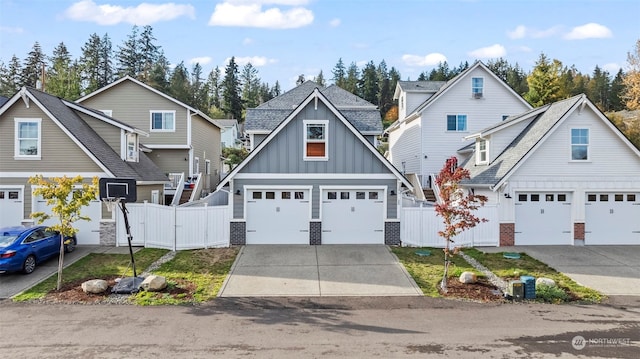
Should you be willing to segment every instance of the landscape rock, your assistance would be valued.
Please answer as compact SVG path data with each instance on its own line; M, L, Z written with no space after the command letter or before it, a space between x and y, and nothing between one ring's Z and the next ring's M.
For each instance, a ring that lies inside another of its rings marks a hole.
M166 278L162 276L152 275L148 275L143 281L140 285L140 288L146 291L156 292L165 289L167 286Z
M460 282L466 284L471 284L476 282L477 281L477 277L475 273L471 272L464 272L460 275L459 280Z
M557 285L556 284L554 280L549 278L541 277L536 279L536 287L543 286L548 286L552 287Z
M108 285L107 281L100 279L96 279L92 280L86 281L81 284L82 291L86 293L98 294L103 293L107 290L108 286Z

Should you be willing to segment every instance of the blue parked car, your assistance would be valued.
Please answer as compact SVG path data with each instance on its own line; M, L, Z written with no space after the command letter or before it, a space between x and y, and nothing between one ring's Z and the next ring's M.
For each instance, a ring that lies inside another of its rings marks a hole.
M46 226L28 227L17 226L13 227L0 228L0 273L20 271L29 274L33 272L38 264L52 257L54 257L59 253L61 236L58 232L48 230ZM71 237L66 239L65 244L65 252L71 252L75 249L76 243L76 237Z

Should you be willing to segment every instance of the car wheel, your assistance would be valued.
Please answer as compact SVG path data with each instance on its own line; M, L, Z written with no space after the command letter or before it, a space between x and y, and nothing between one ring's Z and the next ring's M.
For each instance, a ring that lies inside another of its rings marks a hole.
M71 237L64 241L67 242L67 241L70 243L66 243L64 246L64 249L65 253L70 253L74 251L76 249L77 241L75 237Z
M25 260L23 266L23 272L26 274L30 274L35 270L36 264L36 260L34 256L33 255L29 255Z

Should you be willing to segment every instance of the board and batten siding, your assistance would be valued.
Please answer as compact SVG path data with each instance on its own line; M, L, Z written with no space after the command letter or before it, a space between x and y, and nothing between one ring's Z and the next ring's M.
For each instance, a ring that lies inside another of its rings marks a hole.
M354 134L322 103L318 103L317 111L311 103L280 131L242 170L241 173L358 173L391 173L371 150L368 146L356 138ZM328 161L304 161L304 143L305 129L303 120L328 120L328 142L327 149Z
M478 67L467 74L452 86L428 107L422 114L422 174L426 175L439 172L447 158L456 154L457 150L469 144L471 141L463 141L463 137L500 122L503 115L515 115L529 110L526 104L500 82L482 68ZM459 115L457 114L467 115L467 131L447 131L447 115ZM479 99L472 98L472 77L482 77L484 81L483 97ZM416 152L420 150L416 147Z
M389 159L396 168L400 171L407 174L413 173L420 174L421 152L421 145L420 141L421 129L419 120L415 120L408 123L402 123L398 129L394 130L389 133L389 142L390 146L389 150L391 155Z
M360 186L364 187L369 186L377 186L386 187L387 196L386 201L387 219L396 219L398 214L397 196L392 196L391 191L396 190L397 182L395 179L368 179L364 175L363 178L357 179L271 179L235 179L233 182L233 192L240 190L240 195L233 194L233 219L240 219L244 217L244 186L263 186L267 187L272 186L289 186L294 187L309 186L313 186L312 193L312 219L318 219L320 214L320 206L321 202L320 186L343 186L353 188Z
M0 172L27 172L35 174L46 172L53 172L57 173L66 172L70 173L93 172L102 172L99 166L63 132L61 128L48 117L35 105L26 108L20 99L0 117ZM15 118L41 118L41 160L14 160L15 134Z
M99 110L112 110L112 117L129 125L149 133L150 137L140 136L140 143L147 145L187 145L187 123L188 109L166 98L144 88L130 81L126 80L113 87L84 100L81 105ZM161 132L151 131L150 110L159 111L175 111L175 131Z

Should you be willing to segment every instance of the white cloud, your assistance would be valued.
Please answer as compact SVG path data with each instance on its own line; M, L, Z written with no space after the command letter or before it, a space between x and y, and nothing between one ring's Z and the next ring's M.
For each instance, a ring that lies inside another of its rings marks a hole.
M254 40L251 38L245 38L244 40L243 38L242 44L244 45L248 45L252 44Z
M525 52L529 52L533 51L530 47L526 46L520 46L516 48L518 50L516 51Z
M608 38L613 36L611 30L605 26L595 23L589 23L584 25L575 27L568 33L564 37L565 39L570 40L577 40L595 38Z
M338 18L333 18L329 23L330 26L333 27L337 27L341 25L341 20Z
M24 29L19 27L14 27L0 26L0 32L4 33L15 34L19 34L24 32Z
M196 57L189 60L190 65L191 64L195 64L198 63L201 65L206 65L210 63L211 63L212 59L211 57L206 56L204 57Z
M298 28L311 24L314 19L313 12L303 7L294 7L284 11L277 7L273 7L263 10L262 5L266 4L289 5L297 5L306 4L306 1L300 0L259 0L255 1L243 0L237 0L231 1L227 1L217 4L208 24L211 26L231 26L282 29Z
M195 19L195 8L191 5L179 5L174 3L156 4L142 3L135 7L125 7L106 4L102 5L98 5L91 0L82 0L71 5L64 13L67 18L78 21L82 21L93 22L99 25L115 25L123 22L138 25L147 25L162 21L172 20L179 17L186 16L192 19Z
M523 25L518 25L515 29L507 32L507 36L511 39L521 39L526 37L533 38L543 38L550 37L556 34L560 31L561 27L559 26L554 26L547 29L540 30L533 28L529 28Z
M438 53L432 53L424 56L418 55L406 54L402 56L402 60L406 65L413 66L433 66L443 62L447 61L447 57L442 54Z
M278 61L275 59L270 59L263 56L249 56L247 57L234 57L235 61L239 66L243 66L247 64L247 63L251 63L254 67L260 67L275 63ZM228 64L231 58L227 58L225 61L225 64Z
M616 75L618 71L622 68L619 64L615 63L608 63L604 65L601 68L609 72L612 76L612 77Z
M496 58L502 57L506 55L506 49L501 44L495 44L490 46L482 48L477 49L469 52L469 56L474 57L479 59Z

